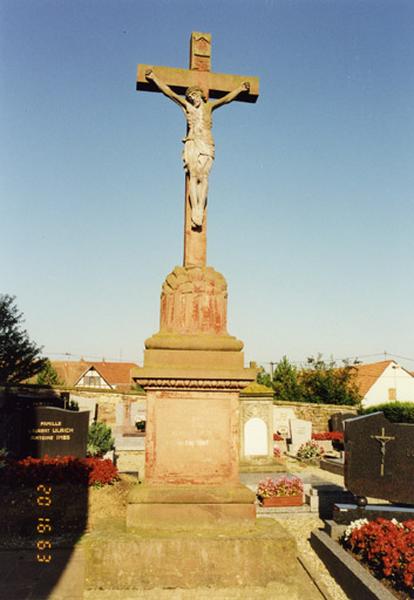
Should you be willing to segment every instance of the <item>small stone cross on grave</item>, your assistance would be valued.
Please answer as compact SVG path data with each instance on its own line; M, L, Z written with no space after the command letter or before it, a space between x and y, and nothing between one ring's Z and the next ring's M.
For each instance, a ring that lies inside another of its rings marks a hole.
M187 133L184 142L183 158L185 173L185 218L184 241L184 266L206 266L206 211L209 173L214 159L214 142L211 131L212 125L212 112L217 108L234 100L248 102L256 102L259 91L259 78L215 73L211 72L211 34L194 32L191 36L190 53L190 70L142 64L138 65L136 90L161 92L176 103L183 109L187 122ZM217 99L209 103L209 97Z

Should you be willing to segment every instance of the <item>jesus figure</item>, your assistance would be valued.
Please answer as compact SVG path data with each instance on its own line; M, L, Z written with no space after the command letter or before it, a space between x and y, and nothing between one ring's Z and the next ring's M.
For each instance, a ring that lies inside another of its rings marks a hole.
M193 229L201 229L203 224L204 212L207 203L208 183L208 177L214 158L214 142L212 134L212 112L217 108L234 100L241 92L250 90L250 83L246 81L225 96L214 101L208 102L201 88L197 86L188 87L184 98L177 94L166 84L157 77L152 69L148 69L145 74L147 79L154 82L161 92L182 107L187 121L187 136L183 139L184 145L183 156L184 168L189 177L189 193L191 209L191 220Z

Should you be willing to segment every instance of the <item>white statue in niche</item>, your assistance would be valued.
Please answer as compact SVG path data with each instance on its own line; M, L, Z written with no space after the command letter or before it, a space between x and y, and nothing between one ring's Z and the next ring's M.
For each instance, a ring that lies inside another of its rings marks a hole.
M257 456L262 455L266 456L268 453L268 429L265 421L257 417L253 417L246 422L244 426L244 456Z
M217 108L232 101L242 92L250 90L250 83L246 81L230 93L214 101L208 102L201 88L197 86L188 87L184 98L177 94L166 84L157 77L152 69L148 69L145 74L147 79L154 82L162 93L182 107L187 121L187 136L183 139L184 145L183 156L184 168L189 177L189 194L190 198L192 227L196 229L202 227L208 192L208 178L214 158L214 142L212 134L212 112Z

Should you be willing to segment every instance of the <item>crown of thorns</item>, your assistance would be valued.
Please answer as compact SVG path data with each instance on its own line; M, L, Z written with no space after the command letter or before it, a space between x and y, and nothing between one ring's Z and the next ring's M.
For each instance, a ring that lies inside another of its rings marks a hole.
M187 99L189 97L191 93L195 92L199 92L203 99L204 100L206 101L206 96L202 88L198 86L192 86L188 88L187 89L185 95Z

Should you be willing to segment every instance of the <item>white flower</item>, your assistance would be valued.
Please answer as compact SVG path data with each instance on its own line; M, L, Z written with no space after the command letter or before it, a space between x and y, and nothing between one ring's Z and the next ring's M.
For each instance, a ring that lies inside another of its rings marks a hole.
M346 529L343 535L343 540L348 540L352 533L355 529L359 529L363 526L369 522L368 519L364 518L365 519L358 519L354 521L352 521Z
M395 526L402 528L404 528L404 527L403 523L402 523L398 521L394 518L392 518L391 521Z

